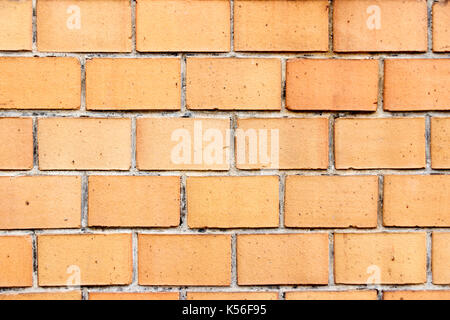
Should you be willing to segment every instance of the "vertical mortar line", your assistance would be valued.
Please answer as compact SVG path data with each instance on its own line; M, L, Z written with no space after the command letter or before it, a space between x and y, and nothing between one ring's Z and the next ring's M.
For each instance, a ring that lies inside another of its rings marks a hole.
M137 171L136 164L136 120L136 116L132 116L131 121L131 168L130 172L133 174L136 174L138 170Z
M132 42L132 53L135 54L136 54L136 0L131 0L131 20L132 28L131 32Z
M37 117L33 117L32 120L33 141L33 173L36 173L39 169L39 158L38 139L38 121Z
M426 149L426 172L430 173L432 169L431 149L431 116L427 114L425 117L425 127L426 133L425 131Z
M428 50L427 51L428 53L432 53L433 49L433 9L434 0L427 0L427 11L428 9L427 16L428 17L427 24L428 46Z
M179 293L179 299L182 300L187 300L187 290L184 288L180 288Z
M336 115L331 114L329 118L329 125L328 140L329 138L328 145L328 154L329 152L328 159L329 162L328 167L328 174L334 174L336 173L335 166L335 143L334 139L335 123L335 119Z
M233 53L234 53L234 0L230 0L230 52Z
M334 232L332 231L328 233L329 243L329 274L328 285L329 287L333 287L335 286L334 271Z
M281 58L281 104L282 102L281 109L281 114L286 114L286 72L287 62L287 58Z
M37 245L37 237L35 231L33 231L32 236L32 249L33 269L33 273L32 278L33 288L37 288L39 287L38 278L38 264Z
M381 173L378 177L378 200L377 219L377 229L382 230L383 228L383 218L384 198L384 177Z
M427 244L426 243L427 251L427 279L426 284L428 285L432 285L432 233L431 231L427 231L427 240L426 238Z
M235 137L238 124L237 121L237 115L233 112L230 117L230 140L229 142L230 146L229 159L229 174L237 173L237 166L236 149L237 149L236 142L237 144Z
M237 236L234 232L231 236L231 288L236 288L238 287L237 278Z
M186 70L187 68L186 63L187 57L186 59L186 54L181 54L181 82L180 86L181 94L181 110L182 114L187 112L186 99Z
M180 178L181 185L180 204L180 227L181 231L188 231L187 220L187 204L186 187L186 183L187 177L185 173L183 173Z
M280 171L279 176L279 229L285 229L285 202L286 182L286 174Z
M81 232L85 232L88 227L88 179L88 175L84 172L81 177L82 189L81 210L82 210L81 215Z
M334 45L333 40L334 42L334 36L333 15L334 13L333 0L329 0L328 6L329 10L329 15L328 19L329 25L329 31L328 29L329 35L329 52L332 53L334 52Z
M79 58L81 66L81 93L80 110L82 113L86 112L86 57L85 55L81 55Z
M33 53L37 53L37 0L32 0L32 51Z
M379 57L379 72L378 93L378 103L376 113L377 115L381 115L384 111L384 77L385 77L384 73L385 65L385 61L383 57Z
M132 286L138 286L138 233L133 231L132 236L132 261L133 265L132 276Z

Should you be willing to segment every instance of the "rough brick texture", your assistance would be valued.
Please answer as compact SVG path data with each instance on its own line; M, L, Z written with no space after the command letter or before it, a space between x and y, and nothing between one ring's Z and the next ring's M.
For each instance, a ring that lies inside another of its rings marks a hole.
M33 167L33 127L32 129L33 122L31 118L0 118L0 169L4 170L9 169L9 170L30 169Z
M32 238L29 236L0 236L0 268L2 271L0 274L0 287L31 287L33 283L32 278L33 267L32 246Z
M32 48L32 15L33 7L32 0L13 1L7 0L0 0L0 50L13 51L30 51Z
M433 7L433 51L440 52L450 52L450 3L447 1L440 1L435 3Z

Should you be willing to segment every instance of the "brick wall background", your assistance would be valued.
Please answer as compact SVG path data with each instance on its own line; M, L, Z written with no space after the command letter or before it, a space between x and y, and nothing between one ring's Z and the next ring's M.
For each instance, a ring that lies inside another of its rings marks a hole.
M95 0L0 0L0 299L450 299L450 2L428 0ZM173 160L179 134L189 134L186 159ZM251 133L246 140L238 135L246 130L256 132L257 154L252 154ZM277 153L276 164L264 158L261 148Z

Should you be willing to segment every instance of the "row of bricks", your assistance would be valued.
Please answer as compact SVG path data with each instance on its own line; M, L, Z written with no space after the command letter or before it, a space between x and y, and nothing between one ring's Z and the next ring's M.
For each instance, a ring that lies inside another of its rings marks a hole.
M378 290L357 290L335 291L315 290L317 291L288 291L284 292L284 296L285 300L378 300ZM223 292L219 291L215 292L200 292L188 291L186 294L186 300L278 300L281 295L277 292L271 290L263 292ZM180 296L179 292L99 292L89 291L88 300L179 300ZM383 291L382 296L384 300L450 300L450 291L446 290L411 290L407 291L401 290L395 291ZM82 300L82 295L81 291L64 291L62 292L19 293L0 294L0 300Z
M95 1L73 0L37 0L37 47L38 51L61 52L131 52L133 48L132 8L130 0ZM226 52L231 50L231 4L229 0L195 0L191 1L177 0L172 1L138 0L136 11L136 50L143 52ZM340 52L381 52L402 51L425 52L428 48L428 9L426 0L385 1L381 0L335 0L333 12L333 38L334 50ZM239 51L329 51L329 0L286 1L270 0L262 1L234 0L234 50ZM0 0L0 50L32 50L32 0L11 1ZM450 6L447 1L440 1L433 6L433 51L450 52Z
M236 131L232 133L230 119L180 118L137 118L136 123L136 165L139 170L228 170L230 166L231 144L235 144L236 163L237 169L327 169L329 165L329 118L296 119L292 118L238 119ZM68 118L38 118L37 125L38 160L40 170L129 170L132 162L132 119ZM357 119L337 118L334 127L334 147L335 165L337 169L426 168L426 118L361 118ZM0 170L32 169L33 165L33 120L29 118L0 118ZM450 169L450 118L432 117L431 122L431 151L432 169Z
M276 58L188 58L186 64L186 107L192 110L281 110L283 102L282 61ZM94 58L86 62L86 109L91 110L181 110L182 92L181 58ZM286 107L290 110L376 111L379 103L379 85L380 61L376 59L288 59L286 70ZM2 57L0 61L1 78L0 109L80 109L82 92L81 65L77 58L55 57ZM450 59L386 59L384 65L384 110L392 111L450 110L450 92L447 85L450 80Z
M377 176L287 176L284 204L284 226L292 228L376 228L379 199L379 184ZM214 228L279 228L279 176L252 177L188 177L186 190L188 227L193 229ZM90 176L88 182L88 227L180 227L180 177L130 176ZM0 177L0 195L3 200L0 210L0 230L37 229L81 228L81 178L76 176L31 176L27 177ZM449 207L450 175L390 175L384 177L383 225L387 227L450 227Z
M378 290L357 290L335 291L315 290L317 291L288 291L284 292L284 296L285 300L378 300ZM281 295L277 292L271 290L263 292L223 292L219 291L215 292L198 292L190 291L186 293L186 300L278 300ZM179 292L99 292L89 291L88 300L179 300L180 296ZM411 290L407 291L401 290L395 291L383 291L382 296L384 300L450 300L450 291L446 290ZM62 292L19 293L0 294L0 300L82 300L82 295L81 291L64 291Z
M238 285L329 285L329 247L334 249L334 283L339 284L424 284L427 280L427 234L423 232L408 233L334 233L333 246L329 245L329 233L279 234L238 234L236 242L236 268ZM38 283L40 287L78 285L87 286L108 285L128 285L132 283L133 266L132 234L59 234L59 235L37 235L37 269ZM232 236L226 234L212 235L138 234L138 284L145 286L227 286L231 285L232 265ZM28 287L33 285L33 253L31 236L0 236L0 287ZM432 236L432 284L450 284L450 233L434 232Z

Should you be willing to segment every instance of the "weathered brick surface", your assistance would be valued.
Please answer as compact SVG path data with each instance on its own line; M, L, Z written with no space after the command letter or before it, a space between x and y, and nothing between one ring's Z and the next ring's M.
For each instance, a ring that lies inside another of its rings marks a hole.
M0 274L0 287L32 287L33 258L32 255L32 238L29 236L0 236L0 270L3 270Z
M32 118L0 118L0 169L4 170L9 169L9 170L30 169L33 167L33 137Z
M431 118L431 162L432 168L437 169L450 169L450 118Z
M433 232L432 237L432 278L434 284L450 284L449 260L450 262L450 234L445 232Z
M30 51L32 48L32 15L33 7L32 0L13 1L7 0L0 0L0 50L17 51Z
M187 300L278 300L278 292L267 292L187 292Z
M285 296L286 300L377 300L377 290L360 290L358 291L298 291L286 292Z
M104 300L102 301L109 300L179 300L179 292L159 292L155 293L151 292L147 293L135 293L121 292L117 293L99 292L89 292L89 300Z
M448 1L440 1L433 4L433 10L433 51L438 52L450 52L450 5Z
M37 300L41 301L42 300L82 300L82 295L80 291L65 291L63 292L51 292L29 293L23 293L13 294L15 293L7 294L0 294L0 300Z

